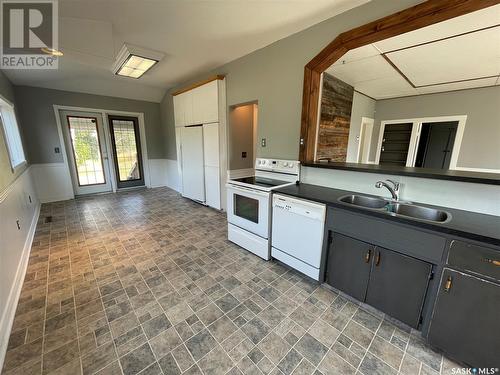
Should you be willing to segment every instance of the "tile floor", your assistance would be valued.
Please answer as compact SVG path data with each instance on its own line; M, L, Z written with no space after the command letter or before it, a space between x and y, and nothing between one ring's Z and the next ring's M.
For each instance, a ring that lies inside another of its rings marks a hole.
M275 262L265 262L227 241L225 215L182 198L172 190L161 188L105 195L43 205L3 369L3 374L232 374L431 374L446 373L454 364L426 347L416 332L392 324L380 315L368 312L339 294L317 284ZM50 215L53 222L45 222Z

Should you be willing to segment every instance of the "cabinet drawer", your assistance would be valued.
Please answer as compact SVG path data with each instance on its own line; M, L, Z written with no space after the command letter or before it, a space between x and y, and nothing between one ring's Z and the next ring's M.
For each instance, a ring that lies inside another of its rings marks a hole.
M468 271L491 277L497 280L500 280L500 251L490 248L464 242L457 240L453 240L450 245L448 259L448 264L455 267Z

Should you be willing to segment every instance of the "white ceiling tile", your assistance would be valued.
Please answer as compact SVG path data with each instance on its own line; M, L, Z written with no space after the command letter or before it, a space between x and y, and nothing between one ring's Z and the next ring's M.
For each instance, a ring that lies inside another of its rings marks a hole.
M335 66L353 62L355 61L364 59L380 55L380 51L376 48L373 45L369 44L349 51L332 65Z
M331 74L345 82L353 86L360 82L372 80L387 77L392 77L398 74L385 60L380 54L378 55L344 64L331 66L327 71L327 73Z
M383 52L386 52L401 48L451 36L491 26L500 24L500 4L458 17L403 34L374 43L374 45Z
M391 60L410 80L416 87L427 85L491 76L497 76L500 72L500 28L495 28L468 34L434 43L419 46L386 54Z
M380 99L412 95L418 95L418 92L412 87L409 84L406 80L398 74L394 74L394 75L368 81L359 82L353 87L358 91L376 99Z
M459 82L441 85L434 86L420 87L415 90L420 94L436 93L439 92L450 91L483 87L491 86L495 85L498 80L498 77L494 77L492 78L482 79L471 81Z

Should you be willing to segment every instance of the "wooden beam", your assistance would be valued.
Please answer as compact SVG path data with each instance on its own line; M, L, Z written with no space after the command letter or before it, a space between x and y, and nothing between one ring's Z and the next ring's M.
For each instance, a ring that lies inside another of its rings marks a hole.
M199 87L207 83L211 82L215 80L223 80L225 77L225 75L215 75L217 76L212 76L206 79L192 84L182 89L180 89L172 93L172 96L175 96L191 90L195 88Z

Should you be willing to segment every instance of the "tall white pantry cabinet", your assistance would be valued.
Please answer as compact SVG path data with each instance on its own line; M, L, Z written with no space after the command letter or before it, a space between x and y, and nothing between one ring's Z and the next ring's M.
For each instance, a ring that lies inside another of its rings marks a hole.
M173 98L174 108L174 116L176 131L176 140L178 171L181 183L181 194L185 197L217 209L223 209L226 200L224 187L227 175L226 144L225 79L220 75L205 83L188 90L184 90L174 94Z

